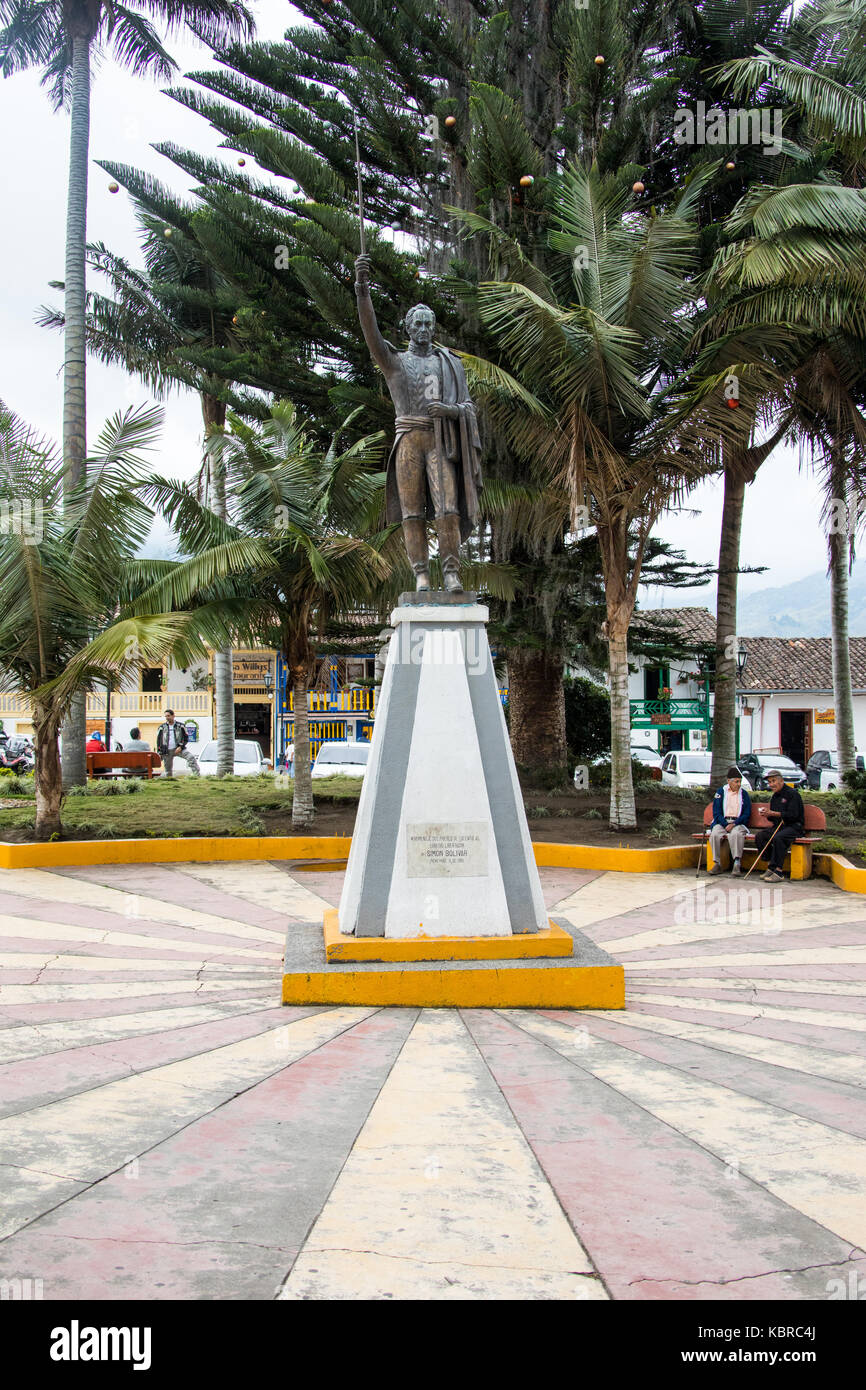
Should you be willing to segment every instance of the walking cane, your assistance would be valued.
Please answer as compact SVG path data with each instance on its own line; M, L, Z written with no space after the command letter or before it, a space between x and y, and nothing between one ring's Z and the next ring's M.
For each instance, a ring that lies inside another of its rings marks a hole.
M768 850L783 823L781 818L776 828L768 841L757 854L753 864L746 873L745 878L748 878L761 859L765 850Z
M705 847L708 845L709 831L707 831L701 847L700 846L698 864L696 874L696 879L699 878L701 870Z

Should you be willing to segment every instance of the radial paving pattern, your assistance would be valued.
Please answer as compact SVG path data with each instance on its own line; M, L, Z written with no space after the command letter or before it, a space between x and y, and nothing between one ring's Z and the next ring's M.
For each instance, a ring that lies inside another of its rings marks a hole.
M342 875L265 862L3 872L0 1014L0 1278L42 1278L45 1298L237 1298L826 1299L828 1280L866 1271L866 902L819 881L770 890L676 873L643 876L542 870L547 904L625 964L628 983L625 1013L279 1007L281 960L287 923L314 919L338 900Z

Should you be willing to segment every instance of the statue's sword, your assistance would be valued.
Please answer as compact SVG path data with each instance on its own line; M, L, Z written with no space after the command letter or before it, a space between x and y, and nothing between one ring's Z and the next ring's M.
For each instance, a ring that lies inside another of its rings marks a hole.
M354 136L355 142L358 198L358 208L360 235L360 254L366 254L365 238L362 183L359 144L359 132L357 112L353 109Z

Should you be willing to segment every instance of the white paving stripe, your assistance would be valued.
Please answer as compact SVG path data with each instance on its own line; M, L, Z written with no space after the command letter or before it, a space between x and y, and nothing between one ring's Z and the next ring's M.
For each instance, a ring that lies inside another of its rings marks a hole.
M0 1032L0 1065L62 1050L92 1047L106 1042L205 1023L279 1007L279 996L275 989L273 999L258 1001L226 1001L217 1005L199 1005L68 1021L52 1022L29 1026L23 1025Z
M166 925L177 925L210 932L272 943L283 939L284 933L274 929L262 928L231 918L199 911L124 889L115 889L94 882L72 879L43 870L29 869L25 870L3 870L1 887L10 892L45 902L83 904L89 908L102 910L130 918L156 922ZM135 880L130 876L130 886Z
M555 1196L459 1015L451 1009L424 1010L398 1057L279 1297L290 1300L366 1298L441 1299L465 1297L520 1298L604 1299L606 1295Z
M0 1151L3 1155L3 1210L0 1219L0 1239L56 1205L75 1186L96 1181L140 1155L140 1164L147 1163L147 1150L222 1103L302 1057L376 1011L368 1008L337 1008L290 1022L260 1035L132 1076L0 1121Z
M211 963L210 956L223 955L223 948L214 943L208 957L191 957L188 962L176 959L125 957L77 956L74 951L54 953L0 952L0 967L45 970L50 964L51 970L79 970L97 973L126 971L151 972L195 971L206 968L214 972L228 974L239 973L246 976L275 975L275 964L243 964Z
M66 940L118 946L169 950L200 955L203 943L159 935L155 936L76 925L71 926L58 922L16 917L0 914L0 942L6 937L22 937L32 939L34 943L43 940ZM213 952L261 962L268 958L265 952L221 942L212 942ZM267 943L272 950L277 950L277 943Z
M746 972L749 967L764 966L784 967L795 965L838 965L866 963L866 946L828 946L818 948L769 952L731 952L715 955L705 954L644 960L642 966L640 961L623 962L626 970L639 968L656 970L660 969L705 968L716 966L725 966Z
M633 875L610 871L583 885L556 906L556 916L564 916L575 926L582 929L592 924L616 917L674 896L683 891L684 883L682 875L671 872L648 875Z
M185 978L174 982L162 980L131 983L123 982L74 984L70 983L56 984L0 985L0 1019L5 1005L56 1003L89 1000L93 1001L143 997L153 995L195 993L197 997L232 990L243 990L246 998L265 988L262 981L249 982L226 980L198 981Z
M249 861L243 864L223 863L189 864L183 866L183 873L196 878L225 893L239 897L250 903L301 918L319 920L331 904L313 892L301 882L269 861Z
M786 979L782 976L762 978L757 976L713 976L678 978L673 982L669 976L654 977L651 973L639 973L640 984L652 987L662 986L673 989L697 988L749 992L753 990L804 993L817 996L826 995L849 996L866 999L866 986L865 982L813 979ZM629 977L637 982L639 972L633 971Z
M820 1010L806 1007L785 1007L767 1004L753 1004L722 1000L709 1000L705 998L634 992L629 991L629 1001L684 1008L698 1012L706 1011L743 1016L749 1018L763 1018L826 1028L844 1029L866 1032L866 1019L852 1013L843 1013Z
M866 1086L866 1059L848 1054L821 1049L804 1044L784 1042L683 1020L668 1019L650 1014L629 1014L627 1010L613 1012L599 1011L597 1015L628 1028L639 1029L705 1045L790 1070L850 1085Z
M853 1245L866 1245L866 1204L862 1198L866 1182L866 1141L714 1083L704 1082L649 1059L628 1054L622 1047L595 1039L577 1055L567 1025L510 1010L502 1013L526 1032L549 1042L559 1053L718 1157L732 1174L751 1178L790 1206ZM720 1171L719 1182L727 1180Z
M673 923L662 927L651 927L624 937L604 941L604 948L613 954L626 951L647 950L662 946L672 947L692 942L762 934L774 936L791 932L826 929L830 925L827 901L816 902L814 911L804 911L799 904L794 908L783 902L780 889L767 889L766 908L731 913L713 912L709 909L694 913L694 897L684 897L673 909ZM844 925L834 910L832 926ZM741 892L758 894L758 890L745 889ZM704 920L691 920L699 914ZM864 911L861 907L858 911L861 919Z

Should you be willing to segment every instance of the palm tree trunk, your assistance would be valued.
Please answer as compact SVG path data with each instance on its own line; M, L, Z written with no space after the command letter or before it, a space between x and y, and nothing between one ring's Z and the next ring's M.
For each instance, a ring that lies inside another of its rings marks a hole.
M548 650L523 647L508 650L508 696L511 745L516 764L528 777L550 786L565 782L567 774L567 752L565 726L564 661Z
M232 649L228 646L214 653L215 703L217 726L217 777L234 773L235 713L233 691ZM211 454L214 511L223 520L227 520L227 505L224 464L220 453ZM225 425L225 404L208 393L202 393L202 408L206 438Z
M308 689L309 680L308 667L305 663L291 666L294 713L294 786L292 812L292 826L305 827L311 825L315 814L312 789L309 732Z
M741 533L746 481L745 475L733 460L727 462L724 471L724 495L718 569L715 668L715 689L712 734L712 755L711 784L714 788L724 782L728 768L735 760L736 746L736 689L737 667L735 639L737 635L737 598Z
M35 734L35 782L36 806L35 839L43 841L62 833L60 810L63 790L58 739L59 721L50 707L38 703L34 706L33 719Z
M856 752L848 622L849 541L847 529L829 532L828 539L831 591L832 661L837 748L840 775L855 769ZM829 480L832 498L844 498L847 494L846 481L841 463L835 462Z
M86 306L85 264L90 112L90 36L74 30L71 35L72 55L70 144L68 180L65 270L64 389L63 418L64 499L84 480L86 451L86 349L85 340ZM85 740L86 728L86 696L82 693L71 703L63 729L63 778L65 786L82 785L86 782Z
M621 613L608 617L611 718L611 777L610 824L612 828L630 830L637 829L636 809L630 750L631 738L630 706L628 684L628 619L623 623Z

